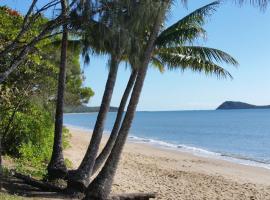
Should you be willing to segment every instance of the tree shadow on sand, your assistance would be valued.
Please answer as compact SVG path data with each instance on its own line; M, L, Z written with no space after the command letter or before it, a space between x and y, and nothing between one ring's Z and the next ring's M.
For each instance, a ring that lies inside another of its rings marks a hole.
M0 177L0 181L2 188L1 187L1 192L15 195L20 196L26 197L45 198L52 199L50 198L57 199L69 199L69 197L67 195L56 192L48 191L41 190L40 188L32 186L28 184L23 180L19 179L15 177L7 176L9 177L2 177L4 176Z

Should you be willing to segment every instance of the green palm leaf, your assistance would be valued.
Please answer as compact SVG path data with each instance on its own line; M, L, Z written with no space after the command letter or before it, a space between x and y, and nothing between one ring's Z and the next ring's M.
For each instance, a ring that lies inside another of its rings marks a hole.
M162 53L158 55L158 57L162 62L166 64L167 68L170 70L175 70L179 69L183 71L187 69L189 69L196 72L203 72L207 75L215 75L220 78L228 78L226 77L232 78L232 75L226 70L222 67L210 61L204 60L197 57L181 55L174 55L163 53Z
M260 7L261 9L265 9L268 5L270 1L268 0L235 0L235 2L240 3L242 5L244 3L248 3L248 1L251 5Z
M195 46L177 46L179 47L175 47L161 48L155 51L156 53L160 54L164 53L170 55L176 55L183 56L181 55L187 56L191 56L195 58L195 57L206 61L212 62L214 61L219 63L223 63L230 64L236 66L238 65L238 62L231 56L227 53L223 51L217 49L205 47Z
M153 56L151 59L151 64L154 68L158 69L160 73L163 73L165 70L165 66L163 62L157 57Z
M206 31L202 28L202 26L205 22L205 17L208 16L213 13L216 9L220 2L219 1L215 1L194 11L171 26L169 27L160 34L156 41L156 45L159 46L170 45L174 43L182 44L187 42L191 42L196 38L203 36L205 36Z

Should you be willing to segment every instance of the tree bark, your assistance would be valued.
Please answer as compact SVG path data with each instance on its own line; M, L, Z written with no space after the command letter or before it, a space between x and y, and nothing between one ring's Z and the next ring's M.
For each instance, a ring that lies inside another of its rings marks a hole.
M118 67L120 62L117 56L112 55L110 63L110 70L106 84L100 108L92 135L92 137L86 153L78 169L72 173L69 174L68 183L68 190L76 192L82 192L86 189L90 182L90 176L92 175L92 171L94 166L102 136L103 131L106 118L108 113L113 92L117 76Z
M107 200L111 191L113 180L116 172L117 166L120 160L121 154L129 132L136 110L139 100L143 85L146 75L151 56L154 48L155 41L157 37L162 23L164 18L167 7L169 2L167 1L163 3L159 13L158 12L157 18L152 31L151 35L147 44L145 52L143 56L142 63L141 67L139 69L135 84L133 90L129 104L123 121L113 148L104 166L101 171L98 175L89 186L86 191L86 195L84 199L87 200Z
M117 137L119 129L122 119L128 98L130 94L136 79L137 75L137 71L135 70L134 69L130 76L129 80L123 95L118 109L117 115L115 120L114 125L109 138L105 146L102 151L96 159L92 174L94 174L102 165L108 157L113 147Z
M132 193L128 194L123 194L115 195L111 197L110 196L110 200L148 200L156 197L156 194L154 193Z
M0 134L0 192L2 189L2 179L3 173L2 158L2 137Z
M38 180L35 179L30 176L28 176L18 173L15 172L13 176L24 181L27 184L40 189L44 191L52 192L56 192L63 193L65 192L65 188L63 187L57 186L48 182L45 182Z
M0 134L0 190L2 187L1 181L2 171L2 137Z
M58 88L56 108L55 121L54 143L53 148L52 156L49 164L47 168L48 170L48 175L49 179L53 179L64 178L67 176L67 168L64 162L63 149L62 145L63 123L63 114L64 100L64 96L66 76L67 54L68 36L68 32L67 25L63 25L63 32L61 48L61 55L60 68L58 80ZM67 14L67 4L66 0L62 0L61 2L62 10L63 15L66 16Z

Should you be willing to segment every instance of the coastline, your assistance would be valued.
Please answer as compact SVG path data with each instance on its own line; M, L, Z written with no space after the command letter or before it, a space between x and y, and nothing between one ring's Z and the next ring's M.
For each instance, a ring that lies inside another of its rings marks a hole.
M149 144L133 142L129 140L125 146L121 161L118 169L113 188L113 193L130 192L157 192L159 199L223 199L262 199L260 200L270 199L270 170L258 167L243 165L219 159L197 156L191 153L157 147ZM91 136L90 131L67 126L71 134L71 147L65 151L65 156L72 161L74 169L78 166L85 152ZM108 137L106 133L102 140L102 146Z
M270 164L268 163L262 162L258 160L233 154L223 153L218 153L201 148L196 147L192 146L188 146L184 144L179 145L166 142L159 140L158 140L147 138L138 137L133 135L129 135L127 142L130 143L142 144L149 145L153 147L161 149L170 150L182 153L186 153L191 154L198 157L209 158L211 158L217 160L221 160L233 163L249 166L257 167L266 169L270 170ZM85 131L90 133L94 130L90 129L76 126L65 124L66 127L71 129ZM105 137L109 136L110 132L105 130L104 133Z

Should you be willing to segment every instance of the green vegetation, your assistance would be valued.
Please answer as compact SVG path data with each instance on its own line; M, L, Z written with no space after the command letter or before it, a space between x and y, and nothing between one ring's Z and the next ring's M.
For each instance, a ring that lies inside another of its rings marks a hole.
M8 194L0 193L0 199L3 200L21 200L26 199L18 196ZM27 199L29 199L28 197Z
M2 153L13 159L17 171L33 175L38 177L42 177L47 174L46 168L51 156L54 136L54 116L57 82L57 76L59 69L60 56L59 51L59 46L55 45L55 41L59 39L57 37L42 40L36 47L35 53L30 53L19 68L17 72L10 75L8 80L0 85L0 132L2 148ZM79 64L80 48L75 46L70 45L68 52L67 88L65 102L67 106L76 105L80 106L82 103L87 102L94 93L91 89L83 86L83 75ZM23 17L17 12L5 7L0 7L0 51L11 41L15 39L23 23ZM26 43L36 36L43 25L47 22L46 18L40 17L33 25L20 41ZM18 54L18 51L14 50L6 56L0 58L1 67L0 72L7 70L9 65ZM68 145L68 139L69 135L68 130L64 129L63 145L65 149Z

